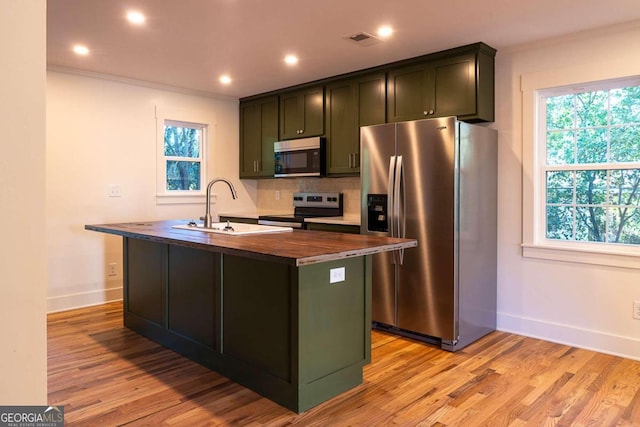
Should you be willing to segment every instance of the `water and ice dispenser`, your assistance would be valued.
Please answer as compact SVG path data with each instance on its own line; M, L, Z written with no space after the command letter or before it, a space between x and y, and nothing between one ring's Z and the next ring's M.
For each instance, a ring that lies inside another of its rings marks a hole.
M388 198L387 194L367 194L367 203L368 231L383 232L388 232L388 227L387 202Z

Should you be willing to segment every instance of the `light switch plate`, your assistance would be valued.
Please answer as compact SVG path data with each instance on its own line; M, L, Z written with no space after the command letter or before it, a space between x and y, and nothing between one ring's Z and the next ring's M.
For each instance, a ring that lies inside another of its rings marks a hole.
M340 268L336 268L330 269L330 282L331 284L341 282L345 280L345 267L338 267Z

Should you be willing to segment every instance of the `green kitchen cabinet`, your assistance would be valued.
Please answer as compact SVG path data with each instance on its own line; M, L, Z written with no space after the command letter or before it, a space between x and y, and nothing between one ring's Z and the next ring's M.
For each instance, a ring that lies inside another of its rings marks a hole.
M123 249L124 271L124 311L159 326L165 326L165 317L166 303L165 292L166 272L163 267L167 249L166 245L160 245L147 241L135 239L125 239Z
M389 122L394 122L446 116L456 116L461 120L472 122L494 121L494 50L483 45L476 45L471 52L462 52L447 56L431 59L424 62L392 69L388 72L387 87L387 118Z
M319 86L296 91L284 93L280 95L279 109L280 117L280 140L303 138L323 135L324 131L324 86Z
M214 253L176 245L168 245L168 259L167 320L167 329L175 334L200 344L211 349L220 348L220 341L218 337L220 329L220 324L215 314L219 303L216 290L217 282L220 272L220 256Z
M258 219L256 218L239 217L228 215L219 215L219 221L222 222L226 222L226 221L238 223L253 224L258 224Z
M307 222L305 220L305 229L309 230L334 232L354 234L360 234L360 225L342 224L325 223Z
M385 73L376 73L357 78L344 80L327 85L325 92L325 101L326 107L325 126L327 142L327 174L336 176L359 175L359 156L360 126L364 126L384 123L386 118L385 103Z
M278 96L271 96L264 98L240 103L240 178L251 178L274 177L274 144L278 139Z

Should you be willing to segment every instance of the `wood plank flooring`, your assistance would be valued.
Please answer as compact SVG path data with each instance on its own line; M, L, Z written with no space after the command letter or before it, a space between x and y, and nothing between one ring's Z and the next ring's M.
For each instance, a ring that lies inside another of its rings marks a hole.
M433 346L375 331L372 335L372 363L365 367L363 384L300 415L294 413L229 380L154 343L123 327L121 302L48 315L48 338L49 404L64 405L66 426L111 426L282 426L294 424L305 426L626 426L640 426L640 362L501 332L495 332L456 353L445 352Z

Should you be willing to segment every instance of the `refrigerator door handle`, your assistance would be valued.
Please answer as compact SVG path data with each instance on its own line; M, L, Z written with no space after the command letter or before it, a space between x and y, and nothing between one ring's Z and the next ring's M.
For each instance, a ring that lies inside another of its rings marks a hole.
M397 237L395 231L395 203L396 199L395 194L395 179L397 156L391 156L390 158L388 176L387 203L387 212L389 228L389 237ZM392 251L392 263L397 265L398 261L396 251Z
M397 230L396 237L404 238L406 234L406 201L404 191L403 156L397 156L395 171L394 186L394 220L396 223L396 228ZM404 249L399 249L397 253L398 264L403 265Z

